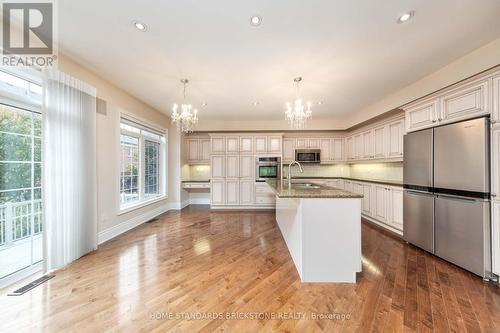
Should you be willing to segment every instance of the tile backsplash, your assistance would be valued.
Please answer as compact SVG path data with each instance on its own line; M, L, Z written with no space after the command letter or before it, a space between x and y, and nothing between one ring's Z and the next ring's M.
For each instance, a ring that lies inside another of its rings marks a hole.
M187 165L187 164L183 166L182 171L182 179L184 180L197 181L201 181L210 179L210 165Z
M403 162L395 162L391 163L356 164L348 165L339 165L317 164L303 164L304 173L300 173L297 166L292 166L292 176L299 177L350 177L355 178L388 181L402 182L403 178ZM283 176L286 177L288 173L288 165L283 165Z

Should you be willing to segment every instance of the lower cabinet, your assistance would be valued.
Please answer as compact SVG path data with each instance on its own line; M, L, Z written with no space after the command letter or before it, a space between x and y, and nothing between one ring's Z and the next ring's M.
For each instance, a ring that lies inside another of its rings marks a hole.
M226 178L225 185L226 183L226 192L225 190L226 198L226 205L231 206L239 205L239 179L234 179Z
M214 206L220 206L225 205L225 180L223 179L212 179L211 182L211 205Z
M255 183L255 204L259 206L275 206L276 200L275 195L271 188L265 183Z
M373 218L379 221L384 223L388 223L389 205L389 193L390 189L386 186L382 185L374 185L374 205Z
M492 270L494 274L500 275L500 201L492 201L492 222L491 226L492 242Z
M240 179L239 188L240 193L239 194L239 204L242 205L253 205L254 203L254 194L253 196L254 183L253 179L250 179L246 180Z
M396 188L391 186L390 191L390 198L389 202L390 206L390 212L389 216L390 216L389 224L393 227L399 230L403 231L403 189Z

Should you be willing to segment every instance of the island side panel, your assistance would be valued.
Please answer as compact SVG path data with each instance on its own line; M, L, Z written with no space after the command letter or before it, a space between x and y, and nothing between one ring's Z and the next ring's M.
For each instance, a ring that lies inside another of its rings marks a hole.
M361 199L357 198L326 198L322 199L301 199L302 217L302 282L343 282L356 283L356 272L361 271Z
M301 279L302 281L302 223L301 219L302 215L301 210L301 200L293 198L282 198L276 197L276 219L282 235L288 248L290 254Z

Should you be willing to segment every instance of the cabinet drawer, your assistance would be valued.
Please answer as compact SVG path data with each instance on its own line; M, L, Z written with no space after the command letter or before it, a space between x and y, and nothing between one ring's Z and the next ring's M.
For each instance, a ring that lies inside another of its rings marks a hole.
M256 195L256 196L255 200L256 204L275 204L275 202L276 200L274 195Z

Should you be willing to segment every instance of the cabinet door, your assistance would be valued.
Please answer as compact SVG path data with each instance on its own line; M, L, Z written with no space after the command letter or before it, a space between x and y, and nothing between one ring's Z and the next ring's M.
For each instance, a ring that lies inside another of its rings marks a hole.
M320 149L320 139L318 138L309 138L307 144L307 148L314 149Z
M492 270L494 274L500 275L500 202L492 201L492 229L491 231L492 235Z
M403 230L403 190L396 188L390 188L390 224L395 228L401 231Z
M500 200L500 128L499 128L492 131L491 154L491 195L493 200Z
M227 178L225 184L226 182L226 205L238 205L239 203L239 181L240 180L236 179Z
M230 155L226 156L226 177L229 178L238 178L239 176L239 156L235 155Z
M353 192L353 186L351 181L345 180L344 181L344 189L347 191Z
M412 106L406 109L405 113L406 131L409 132L427 128L434 126L437 121L438 116L439 112L439 98L434 99L425 101L421 103Z
M253 137L251 136L241 136L239 140L240 140L240 152L246 154L252 154L253 152Z
M363 195L363 185L360 183L356 182L352 182L352 192L357 193L355 194Z
M321 153L320 154L321 162L326 161L330 161L332 160L330 155L331 153L331 140L329 139L321 139L320 144Z
M197 139L188 139L186 141L187 155L188 163L198 162L199 160L199 140Z
M354 159L361 159L363 155L363 139L361 134L359 134L354 136Z
M212 137L211 138L211 154L225 154L226 149L225 138L224 136L214 136Z
M365 159L370 159L374 157L373 154L373 145L372 136L372 132L371 130L369 131L363 132L362 136L363 144L363 149L362 158Z
M346 150L347 160L353 160L354 158L354 139L351 135L351 137L346 138Z
M399 157L403 158L403 120L394 122L388 125L388 157L391 158Z
M343 154L344 148L344 139L340 138L334 138L336 139L331 139L331 146L330 159L333 161L342 161L344 158L344 152Z
M254 199L253 191L254 185L254 181L252 180L242 180L241 178L239 186L240 193L239 196L239 204L242 205L253 205Z
M363 194L362 192L363 197L362 202L362 213L366 215L371 216L372 214L372 187L374 187L370 184L362 184Z
M212 155L211 158L211 178L224 178L225 176L225 155Z
M301 149L308 148L308 142L309 140L305 138L297 138L296 141L296 149Z
M446 94L441 99L441 115L439 121L443 122L449 122L461 119L469 118L489 112L490 97L489 90L489 80L485 80L480 82L461 87Z
M231 154L238 154L239 152L239 137L237 136L227 136L226 139L226 153Z
M199 144L199 148L201 151L199 154L201 162L208 163L210 162L210 139L202 139Z
M225 205L225 181L223 180L218 180L212 179L211 182L211 205Z
M498 125L500 122L500 74L494 77L493 78L493 98L492 113L491 118L492 124Z
M388 202L389 190L387 187L379 185L374 185L374 198L373 217L378 220L387 224L388 220Z
M386 141L386 131L387 127L385 126L381 126L376 128L373 130L373 150L374 148L373 154L374 158L385 158L386 156L387 145Z
M284 162L290 162L294 160L295 160L295 139L293 138L286 138L284 139L283 140L283 158Z
M267 137L265 136L255 136L254 139L254 143L255 153L266 153L267 151Z
M267 138L268 144L268 153L279 154L281 154L282 146L282 137L280 136L270 136Z
M239 177L242 178L248 178L253 179L255 171L255 162L254 157L250 155L246 156L247 155L242 155L241 157L240 155L240 159L239 168L240 166Z

